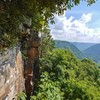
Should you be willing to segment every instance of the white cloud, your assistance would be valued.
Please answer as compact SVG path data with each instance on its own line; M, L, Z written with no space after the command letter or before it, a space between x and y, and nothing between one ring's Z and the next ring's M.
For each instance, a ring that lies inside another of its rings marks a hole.
M66 18L65 14L60 16L56 15L55 14L55 18L54 21L55 19L55 24L51 25L50 24L51 34L54 39L69 41L85 42L100 42L100 28L94 28L96 29L90 28L88 27L87 23L92 20L92 14L90 13L86 14L83 14L77 21L72 15L70 18Z
M92 17L92 14L90 13L88 14L83 14L80 19L80 21L84 22L82 23L86 23L90 21L91 21Z

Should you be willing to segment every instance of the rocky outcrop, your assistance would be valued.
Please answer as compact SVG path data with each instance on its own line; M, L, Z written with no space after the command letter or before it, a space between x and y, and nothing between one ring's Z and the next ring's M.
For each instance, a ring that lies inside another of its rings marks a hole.
M16 98L16 94L17 94L23 91L24 89L24 84L23 69L23 65L21 53L19 48L17 47L16 47L12 49L8 49L3 52L0 52L0 100L13 100L13 98Z
M30 100L30 95L31 97L32 93L33 95L36 87L37 80L39 77L39 68L38 64L39 56L39 49L38 49L40 45L40 39L38 35L40 33L36 32L38 31L30 30L30 34L29 38L27 42L28 42L28 47L26 52L27 58L28 59L24 62L26 62L25 69L25 86L27 98L27 100Z

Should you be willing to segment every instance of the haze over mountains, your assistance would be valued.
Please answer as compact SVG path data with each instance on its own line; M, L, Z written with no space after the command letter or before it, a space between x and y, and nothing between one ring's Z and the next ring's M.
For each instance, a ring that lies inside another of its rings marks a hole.
M83 54L87 54L85 55L90 58L95 61L95 62L100 63L100 44L95 44L97 45L94 45L90 47L83 51L85 53Z
M100 53L100 44L93 43L89 43L75 42L69 42L65 41L55 40L56 46L58 48L62 48L67 49L74 53L76 57L80 59L85 58L89 58L98 63L100 62L100 55L99 57Z
M70 42L78 48L78 49L82 51L85 50L90 47L96 45L96 43L88 43L76 42Z
M61 41L57 40L55 41L56 45L57 48L62 48L70 50L71 52L75 54L76 57L80 59L84 58L84 54L75 46L69 42L65 41Z

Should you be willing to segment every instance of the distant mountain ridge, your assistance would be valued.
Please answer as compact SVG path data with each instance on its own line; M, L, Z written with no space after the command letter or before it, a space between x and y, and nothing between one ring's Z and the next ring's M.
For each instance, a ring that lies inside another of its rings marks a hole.
M83 53L74 45L69 42L65 41L55 40L56 48L62 48L67 49L74 53L77 58L81 59L85 57Z
M96 63L100 62L100 44L96 44L96 45L90 47L85 50L84 51L84 52L86 56L86 57L90 58L96 62L98 62Z
M80 59L85 58L89 58L96 62L96 63L100 63L100 44L98 43L99 44L93 43L88 43L74 42L70 42L58 40L55 40L56 48L62 48L70 50L71 52L75 54L76 57Z
M89 43L77 42L69 42L71 43L77 47L78 49L82 51L85 50L90 47L97 44L98 43Z

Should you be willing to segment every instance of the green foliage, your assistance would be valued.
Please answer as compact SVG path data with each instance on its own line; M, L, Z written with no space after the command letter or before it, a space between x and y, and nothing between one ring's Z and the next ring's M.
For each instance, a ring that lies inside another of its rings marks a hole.
M31 17L32 21L32 27L35 31L36 30L40 31L41 30L43 26L47 26L48 24L49 19L52 22L50 23L54 23L53 19L54 17L55 12L57 14L61 14L65 11L63 10L70 9L75 5L78 5L80 2L80 0L52 0L52 2L49 0L43 1L45 0L0 0L0 34L4 35L5 33L11 35L9 34L14 34L13 36L17 37L14 39L18 39L18 33L21 31L23 31L19 29L20 25L26 21L26 19L30 19ZM89 5L95 2L95 0L89 0L87 1L88 5Z
M0 46L3 47L11 47L16 45L18 41L18 39L16 38L17 37L13 35L15 34L10 34L4 33L6 34L1 35L0 40Z
M44 57L40 60L40 79L38 82L37 89L35 92L34 96L32 96L32 100L68 100L99 100L100 98L100 78L100 69L97 68L95 63L93 62L89 59L84 59L80 61L81 60L76 59L72 53L70 51L66 50L58 49L54 49L48 56Z
M48 54L51 50L52 52L53 47L54 49L55 43L50 34L50 30L46 27L45 29L45 26L41 33L41 40L40 51L39 49L40 53L40 57L43 58L43 56L49 55Z
M17 94L17 100L26 100L26 94L24 92L20 92L22 93Z
M61 92L59 86L59 82L53 82L53 81L48 78L50 78L48 73L46 72L44 72L41 76L40 83L39 81L38 91L36 93L37 95L36 96L32 96L31 99L32 100L52 100L50 99L55 100L63 100L63 92Z

